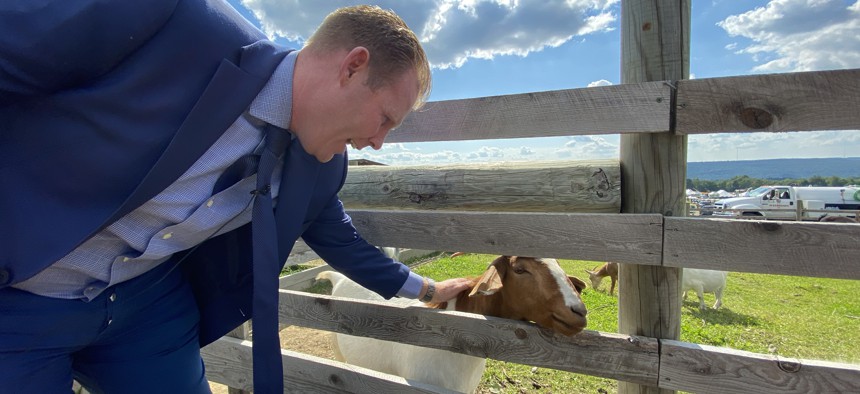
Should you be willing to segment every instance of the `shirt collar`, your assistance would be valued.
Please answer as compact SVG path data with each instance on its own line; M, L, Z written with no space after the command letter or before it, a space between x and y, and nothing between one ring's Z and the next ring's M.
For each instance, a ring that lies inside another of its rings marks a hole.
M278 66L266 84L251 104L249 110L250 115L263 121L284 129L288 129L291 121L292 95L293 79L296 60L299 50L289 52Z

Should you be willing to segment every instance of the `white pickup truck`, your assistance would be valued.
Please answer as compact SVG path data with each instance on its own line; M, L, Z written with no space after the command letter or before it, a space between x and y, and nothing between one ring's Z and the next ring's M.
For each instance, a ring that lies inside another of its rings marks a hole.
M738 197L718 200L714 204L717 208L713 216L724 217L760 217L770 219L797 219L797 202L801 201L805 210L827 210L826 215L837 215L855 217L856 211L860 210L860 187L806 187L784 186L761 186ZM826 212L804 212L802 219L815 220Z

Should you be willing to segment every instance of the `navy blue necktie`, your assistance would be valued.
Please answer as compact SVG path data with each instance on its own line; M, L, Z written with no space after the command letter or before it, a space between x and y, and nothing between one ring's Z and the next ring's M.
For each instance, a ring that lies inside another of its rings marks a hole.
M266 146L261 155L257 175L257 181L253 204L252 217L253 261L253 372L254 392L262 394L274 393L283 394L283 371L278 332L278 300L279 276L281 265L278 260L278 239L271 192L271 182L272 174L279 157L286 149L290 141L290 134L285 130L269 124L266 131Z
M252 219L253 275L253 296L252 300L253 322L253 380L255 393L265 394L272 393L283 394L283 373L278 330L278 300L279 276L281 265L278 260L277 231L273 208L271 189L271 180L273 171L278 162L278 157L285 152L291 140L290 134L282 128L270 124L265 127L265 147L260 155L250 154L242 157L229 167L217 180L213 189L213 195L221 191L256 172L257 176L256 188L251 193L253 197Z

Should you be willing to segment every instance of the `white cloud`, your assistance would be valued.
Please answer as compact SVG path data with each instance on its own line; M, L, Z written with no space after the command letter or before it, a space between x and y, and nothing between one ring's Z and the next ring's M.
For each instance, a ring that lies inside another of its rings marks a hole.
M729 35L745 37L752 41L750 45L740 49L736 52L752 55L754 61L761 63L752 70L761 72L811 71L816 70L853 68L860 67L860 1L856 1L852 4L845 0L772 0L765 6L737 15L730 16L718 23ZM735 51L735 44L731 44L727 49Z
M412 143L384 145L382 149L377 151L368 149L357 151L349 149L349 159L365 159L391 165L439 165L461 163L475 163L558 160L583 160L613 158L618 158L618 135L599 136L553 137L500 140L499 146L487 146L485 141L464 141L453 148L439 148L439 143Z
M383 0L374 3L383 8L394 10L419 35L433 65L440 68L459 67L472 58L491 59L499 55L512 55L525 56L531 52L561 45L575 37L612 30L617 17L613 11L619 0L424 0L397 1ZM272 38L283 37L293 41L304 42L333 8L332 3L301 0L240 0L260 20L263 31ZM357 1L340 1L337 6L362 3Z
M849 157L856 157L860 147L860 134L856 131L817 131L811 132L736 134L717 134L691 135L688 139L688 161L752 160L788 157L797 158L832 157L836 156Z
M587 87L607 86L613 85L613 83L607 80L603 79L600 80L596 81L595 81L588 84Z
M478 150L467 155L467 158L472 160L477 159L500 158L504 157L504 154L500 148L488 146L483 146Z
M555 154L560 158L585 159L612 158L617 158L619 154L619 149L618 136L610 136L581 136L567 137L568 140L563 147L556 150ZM610 137L614 141L609 141Z

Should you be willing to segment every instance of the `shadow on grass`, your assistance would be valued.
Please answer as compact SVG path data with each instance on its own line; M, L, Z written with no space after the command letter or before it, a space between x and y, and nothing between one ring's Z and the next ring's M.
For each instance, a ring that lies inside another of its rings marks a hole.
M760 319L754 316L738 313L724 306L717 310L708 307L704 310L700 310L698 301L683 301L683 307L689 310L691 316L704 320L712 324L751 326L757 326L761 325Z

